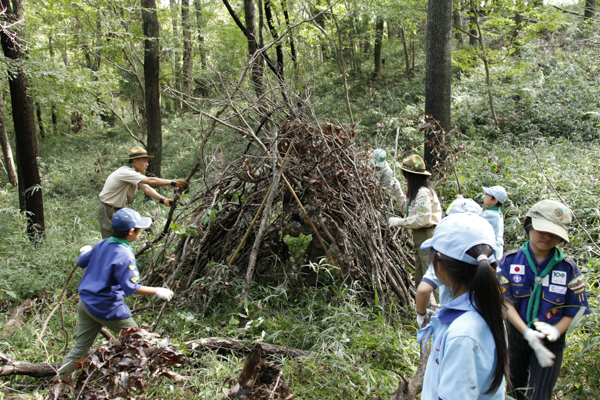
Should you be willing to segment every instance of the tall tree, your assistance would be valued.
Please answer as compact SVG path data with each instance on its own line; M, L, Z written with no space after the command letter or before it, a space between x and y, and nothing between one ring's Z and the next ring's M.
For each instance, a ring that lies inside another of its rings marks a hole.
M425 111L426 115L430 115L439 122L441 126L446 132L450 132L451 122L451 64L452 42L452 0L428 0L426 52ZM434 150L437 141L434 131L430 129L425 131L425 147L424 156L427 167L431 169L436 161Z
M159 73L159 25L156 8L156 0L142 0L142 20L143 30L145 38L144 43L144 80L147 128L147 142L148 146L147 151L154 156L149 161L148 170L153 176L161 177L162 145L161 108Z
M259 47L256 33L256 8L253 0L244 0L244 10L245 24L247 32L247 36L249 59L253 59ZM263 91L262 83L263 69L263 60L260 55L253 63L251 77L257 98L261 98Z
M182 82L182 87L184 92L187 96L191 96L193 91L193 52L190 19L190 4L189 0L182 0L181 3L182 25L183 41L183 59Z
M32 103L27 94L27 82L25 73L23 69L23 57L22 48L18 42L21 32L19 23L23 16L22 0L14 0L14 8L9 0L0 0L0 7L5 10L2 20L3 26L1 30L0 37L4 55L11 60L10 64L9 82L16 141L17 159L17 166L19 174L19 192L21 211L26 212L27 224L27 231L30 239L35 240L43 236L45 229L42 189L37 160L36 147L37 141Z
M383 71L382 66L382 60L381 55L383 34L384 22L383 18L378 18L376 24L375 34L374 53L374 63L375 67L374 68L373 77L376 78L382 76Z
M6 123L4 107L4 95L3 90L0 90L0 141L4 158L5 166L10 183L14 187L18 185L18 181L13 158L12 151L6 128Z
M595 13L595 0L585 0L585 4L584 15L586 18L593 18Z

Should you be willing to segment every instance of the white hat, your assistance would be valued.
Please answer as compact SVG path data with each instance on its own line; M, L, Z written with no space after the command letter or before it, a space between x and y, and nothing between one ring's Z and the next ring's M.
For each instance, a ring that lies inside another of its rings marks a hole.
M501 204L503 204L508 200L507 193L504 187L500 186L487 187L483 186L482 188L483 188L484 193L488 194L494 197Z
M478 264L477 259L467 254L467 251L476 245L484 244L492 247L495 243L495 236L493 228L488 221L477 215L469 213L457 213L444 218L436 227L433 237L422 243L421 249L429 249L433 248L440 253L451 258L474 265Z

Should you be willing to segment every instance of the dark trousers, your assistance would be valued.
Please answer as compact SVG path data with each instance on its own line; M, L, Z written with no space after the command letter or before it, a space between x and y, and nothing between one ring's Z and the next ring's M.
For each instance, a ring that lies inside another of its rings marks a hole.
M511 389L508 393L518 400L550 400L552 392L558 378L562 362L563 354L565 346L565 337L564 333L556 342L543 341L545 347L555 354L554 366L546 368L542 368L539 364L534 352L518 330L509 322L509 348Z

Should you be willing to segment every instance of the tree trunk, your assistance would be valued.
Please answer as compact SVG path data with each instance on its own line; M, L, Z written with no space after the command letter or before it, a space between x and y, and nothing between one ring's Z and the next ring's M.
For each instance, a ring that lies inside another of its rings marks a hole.
M202 5L201 0L194 0L194 4L196 19L197 38L198 44L198 53L200 57L200 61L202 69L206 69L207 65L206 48L205 48L203 32L204 28L204 21L202 17Z
M179 79L178 75L180 70L179 53L177 50L178 46L178 28L177 17L179 13L177 11L177 0L169 0L172 22L173 42L170 47L174 50L169 51L172 60L173 66L173 77L171 83L178 92L180 90ZM174 109L180 109L180 103L178 99L174 98Z
M220 351L228 353L232 352L239 356L243 356L249 354L252 350L253 346L250 346L251 342L234 339L218 337L208 337L210 338L199 339L191 341L185 342L186 347L191 351ZM265 353L270 356L293 358L310 356L312 352L304 350L269 344L263 342L261 345Z
M594 18L595 10L595 0L586 0L585 3L584 16L587 18Z
M4 95L2 91L0 91L0 141L4 158L5 166L8 175L9 181L13 187L18 186L18 181L13 158L12 151L9 140L6 128L6 123L4 107Z
M41 107L39 103L35 103L36 108L36 112L38 127L40 135L41 138L45 138L45 134L46 135L44 126Z
M271 6L271 0L265 0L264 5L266 20L273 40L277 40L279 37L276 28L274 24L272 11ZM282 46L280 42L275 45L276 49L276 54L277 58L276 67L277 74L280 80L284 80L284 62Z
M291 57L296 75L298 74L297 57L293 36L291 30L288 35L290 46L290 51ZM281 4L287 29L290 27L290 20L288 10L287 0L281 0Z
M187 96L191 96L193 91L193 53L190 22L190 9L189 0L182 0L181 5L182 22L183 42L183 59L182 82L183 91Z
M21 65L23 57L20 45L16 43L2 30L0 35L3 51L6 57L14 61L14 68L9 75L9 82L18 156L17 163L20 176L19 183L23 190L20 194L23 198L24 207L21 211L26 212L27 222L27 232L31 240L36 240L42 237L45 229L42 190L35 147L37 140L34 123L34 115L31 101L27 98L27 85L26 76ZM17 9L13 11L11 2L4 0L0 0L0 6L5 9L6 20L14 21L19 20L19 12L22 8L22 0L15 0L14 4ZM20 32L17 27L16 37L19 41Z
M244 0L244 12L246 29L248 33L247 38L248 43L249 59L252 59L259 47L256 36L256 9L254 4L254 0ZM252 68L251 78L257 98L260 99L263 93L262 81L263 71L263 64L262 57L258 57L253 63Z
M60 364L33 364L25 362L15 361L0 352L0 376L21 375L28 375L36 378L52 376L56 374L57 369L60 367Z
M460 1L458 5L454 10L453 13L453 25L461 29L462 29L462 16L460 8ZM454 36L458 43L462 45L464 43L463 36L463 35L460 30L456 29Z
M451 64L452 42L452 0L428 0L427 29L425 107L425 114L430 115L439 122L444 131L449 132L451 125ZM425 135L425 147L424 156L427 168L431 170L434 166L437 158L434 152L434 148L436 144L435 135L432 130L426 130Z
M477 4L472 0L471 1L471 7L469 15L469 45L472 46L477 46L478 43L477 38L477 33L476 24L474 20L476 19Z
M373 77L376 78L381 77L383 73L381 55L384 24L384 20L382 18L378 18L376 23L375 32L374 55L374 62L375 66L374 68Z
M145 49L144 56L145 97L146 107L148 153L154 156L149 159L148 170L150 174L159 177L161 176L162 149L161 106L160 95L159 68L159 26L156 9L156 0L142 0L142 20L145 39L144 44Z
M410 75L411 69L409 53L404 27L400 27L400 36L403 46L404 55L405 63L405 73L408 77Z

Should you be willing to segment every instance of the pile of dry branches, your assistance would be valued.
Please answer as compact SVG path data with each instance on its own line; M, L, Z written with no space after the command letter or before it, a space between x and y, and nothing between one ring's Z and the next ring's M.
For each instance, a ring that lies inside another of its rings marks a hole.
M342 276L362 283L364 288L379 292L380 299L389 298L392 292L403 306L410 304L414 290L409 272L404 267L413 262L402 247L397 232L386 232L387 219L391 214L389 193L383 188L370 164L370 155L354 143L355 134L351 126L337 126L331 123L319 126L298 118L285 120L272 139L258 140L258 146L248 145L245 154L222 172L217 180L195 195L175 213L173 220L179 229L166 234L166 244L176 244L173 254L164 254L165 244L155 257L156 261L146 276L148 286L166 285L182 294L194 287L194 294L200 289L193 284L208 273L222 273L223 269L206 267L217 265L236 266L238 275L246 270L242 301L246 298L256 265L272 265L288 262L289 256L283 237L293 214L306 216L305 224L327 250L328 260Z

